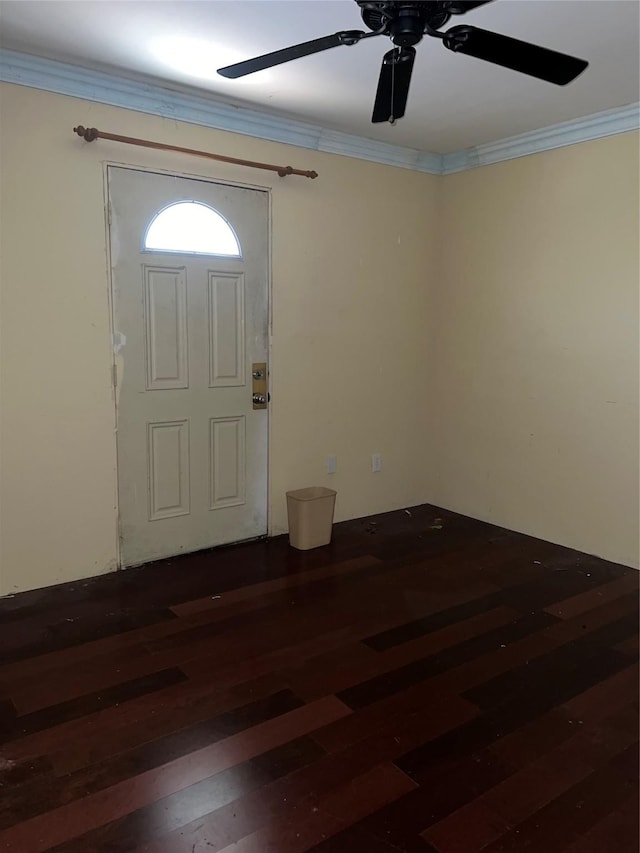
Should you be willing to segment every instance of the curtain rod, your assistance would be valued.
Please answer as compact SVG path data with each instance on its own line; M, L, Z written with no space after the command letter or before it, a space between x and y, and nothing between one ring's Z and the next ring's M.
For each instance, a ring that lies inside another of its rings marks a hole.
M73 128L74 133L83 138L89 143L98 138L155 149L173 151L239 165L276 172L281 178L290 175L298 175L314 179L318 176L318 172L301 170L286 166L281 166L246 160L211 153L137 138L118 135L100 131L96 128L86 128L81 125Z

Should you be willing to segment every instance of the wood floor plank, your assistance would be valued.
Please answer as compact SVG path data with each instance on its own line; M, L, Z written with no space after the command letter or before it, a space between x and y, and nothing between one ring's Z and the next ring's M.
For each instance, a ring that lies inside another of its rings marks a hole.
M616 651L619 651L637 658L640 650L640 635L636 634L618 644L614 647Z
M575 617L609 601L614 600L627 593L636 592L637 588L637 580L632 576L626 576L609 582L550 605L545 610L559 618L565 619Z
M383 840L366 832L358 824L352 825L325 839L310 849L314 853L354 853L354 851L367 851L367 853L397 853L397 848L387 843ZM429 853L429 849L421 842L419 853Z
M574 616L569 616L565 619L558 621L545 630L545 634L554 639L560 639L564 641L569 641L577 639L584 633L593 631L628 615L638 615L638 594L633 592L617 597L610 601L598 605L587 611Z
M179 668L163 669L154 674L119 683L106 689L93 692L68 701L16 717L12 725L4 733L4 737L8 739L48 729L54 725L80 718L113 705L118 705L136 697L148 694L185 681L187 677Z
M183 616L211 609L224 609L230 604L263 597L272 592L296 590L305 585L312 582L382 565L382 561L378 558L370 555L366 555L342 562L318 567L304 571L298 571L272 580L250 585L227 591L224 595L215 594L177 605L170 609L178 616Z
M93 612L91 619L80 620L75 616L60 616L40 628L25 621L16 627L12 624L0 625L0 664L10 664L28 657L66 650L85 642L104 638L174 619L175 615L169 610L165 608L142 610L138 612L105 612L103 607L100 614Z
M503 735L494 741L490 747L491 751L516 768L524 766L534 761L543 754L558 746L574 735L576 728L574 721L565 714L559 706L538 716L516 729Z
M586 832L564 849L562 853L604 853L609 850L613 853L636 853L639 846L638 841L638 830L640 815L638 795L633 794L620 805L621 806L600 820Z
M49 652L41 652L33 656L0 665L0 682L9 685L13 683L23 684L30 679L36 679L44 675L50 677L57 668L71 667L82 662L107 656L113 664L127 660L131 647L139 647L149 636L154 637L155 633L149 634L149 629L144 627L113 634L99 639L89 639L85 642L74 646ZM179 620L173 618L162 623L157 623L153 626L161 635L181 630L183 626Z
M441 730L444 722L446 727L464 722L476 717L478 712L474 705L457 696L444 693L434 694L428 683L419 683L358 710L317 730L313 737L328 751L337 751L365 738L387 725L390 717L403 718L410 714L419 715L422 730L426 741L433 731Z
M491 812L479 798L460 809L452 815L421 833L421 837L435 848L440 853L478 853L492 842L501 837L510 829L509 825L502 817Z
M114 663L111 655L100 657L57 670L49 679L40 676L18 683L10 684L11 695L16 709L21 716L77 699L90 694L108 690L122 683L153 675L165 669L164 662L153 658L143 645L130 647L125 658Z
M598 719L604 714L615 710L629 701L629 697L637 697L640 680L640 674L637 665L628 666L569 699L562 705L562 709L572 718L581 720Z

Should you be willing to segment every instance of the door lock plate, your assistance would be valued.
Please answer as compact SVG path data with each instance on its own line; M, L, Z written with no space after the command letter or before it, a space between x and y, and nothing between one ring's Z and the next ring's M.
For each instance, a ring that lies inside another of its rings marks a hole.
M266 409L268 404L267 371L267 367L266 363L252 363L252 395L253 409Z

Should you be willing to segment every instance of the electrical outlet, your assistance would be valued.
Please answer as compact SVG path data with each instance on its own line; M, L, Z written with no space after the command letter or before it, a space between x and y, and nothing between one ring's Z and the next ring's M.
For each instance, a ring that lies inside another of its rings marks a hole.
M380 472L382 468L381 454L377 453L373 453L371 459L371 468L372 472Z
M335 474L337 469L337 458L334 454L333 456L328 456L326 466L327 474Z

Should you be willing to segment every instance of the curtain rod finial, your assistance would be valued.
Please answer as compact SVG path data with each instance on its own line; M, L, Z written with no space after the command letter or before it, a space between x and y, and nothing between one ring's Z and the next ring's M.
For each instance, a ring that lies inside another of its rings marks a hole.
M79 136L85 139L85 141L90 142L98 138L99 136L99 132L97 128L86 128L80 125L72 129Z
M277 169L277 173L280 177L284 177L288 175L295 174L305 176L309 178L314 179L319 176L316 171L299 171L295 170L290 165Z

